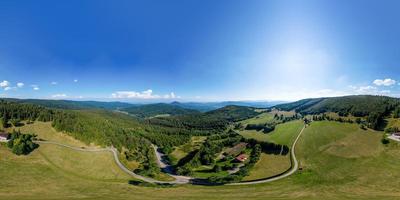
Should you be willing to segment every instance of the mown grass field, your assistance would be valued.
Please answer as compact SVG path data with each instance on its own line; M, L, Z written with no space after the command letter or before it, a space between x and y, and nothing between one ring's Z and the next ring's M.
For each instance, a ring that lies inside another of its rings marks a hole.
M256 164L251 171L249 176L245 177L243 180L245 181L262 179L276 175L286 171L286 170L290 168L291 164L290 161L290 157L289 155L283 156L278 155L274 155L262 153L260 157L260 159Z
M281 124L278 124L275 128L275 130L267 134L266 134L261 131L251 130L247 130L239 131L240 134L246 138L253 138L260 141L269 141L274 142L280 144L285 144L290 146L302 128L304 124L301 120L297 120Z
M270 133L266 134L261 131L249 130L240 131L240 134L247 138L253 138L262 141L270 141L275 143L288 145L290 147L301 130L305 124L301 120L297 120L277 125L274 131ZM262 154L259 161L256 164L250 173L251 174L243 179L247 181L250 180L255 180L270 177L281 173L285 171L290 168L290 157L288 154L287 156L273 155Z
M265 112L260 114L255 117L245 120L244 120L240 122L244 125L251 124L260 124L273 121L274 119L274 115L268 112Z
M108 168L113 168L109 162L102 161L108 158L92 159L95 155L89 156L76 155L65 149L57 149L51 146L45 147L43 145L28 156L16 156L10 153L3 144L0 148L0 199L122 199L138 199L142 200L153 199L223 199L302 199L306 200L326 199L330 200L343 199L363 199L367 200L400 199L400 169L400 147L398 143L391 142L387 147L380 144L381 132L363 131L357 125L322 121L324 122L313 122L311 126L306 129L299 141L296 153L301 163L303 170L287 178L275 182L263 184L242 186L197 186L187 185L164 188L128 185L129 178ZM56 156L69 155L66 163L52 164L59 162L57 158L49 157L45 158L41 153L51 151ZM89 171L85 171L78 167L71 167L73 163L88 165ZM92 160L79 162L75 160L86 159Z

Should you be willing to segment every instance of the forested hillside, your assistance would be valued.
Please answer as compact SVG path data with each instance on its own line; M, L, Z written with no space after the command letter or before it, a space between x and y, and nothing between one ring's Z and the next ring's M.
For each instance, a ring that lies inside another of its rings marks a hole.
M89 101L80 101L62 100L58 100L26 99L18 99L6 98L2 100L9 102L22 103L26 103L38 105L43 106L48 108L67 109L104 109L111 110L122 109L124 108L133 106L133 104L120 102L111 102Z
M383 96L359 95L360 96L355 96L335 97L329 98L307 99L298 101L293 103L279 105L275 107L283 110L295 110L298 112L308 114L315 114L327 112L334 112L338 113L343 116L350 114L357 117L363 117L368 115L371 113L376 113L387 114L394 110L400 104L400 100L396 98L387 97Z
M191 109L184 108L176 105L163 103L158 103L156 104L151 104L136 106L129 107L122 109L121 110L129 113L138 117L144 118L149 117L153 117L159 115L165 115L165 114L173 116L178 115L192 114L199 113L199 111Z
M5 128L11 125L18 126L21 121L22 120L26 120L24 121L31 122L36 120L43 121L50 121L54 118L53 117L55 111L48 109L44 107L30 104L23 104L1 100L0 101L0 116L2 119L2 124Z
M250 107L236 106L226 106L226 107L204 113L186 115L170 117L166 117L149 119L149 123L169 127L174 127L189 130L205 131L212 132L221 131L225 130L230 123L243 120L249 118L253 117L259 114L255 109Z

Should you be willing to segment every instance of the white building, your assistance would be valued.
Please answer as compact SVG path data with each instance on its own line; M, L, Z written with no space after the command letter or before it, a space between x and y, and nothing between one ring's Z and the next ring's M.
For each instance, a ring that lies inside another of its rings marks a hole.
M10 134L6 133L0 132L0 142L7 142L8 140L7 139L9 135Z
M400 143L400 133L394 133L392 134L387 138L397 141L399 141Z

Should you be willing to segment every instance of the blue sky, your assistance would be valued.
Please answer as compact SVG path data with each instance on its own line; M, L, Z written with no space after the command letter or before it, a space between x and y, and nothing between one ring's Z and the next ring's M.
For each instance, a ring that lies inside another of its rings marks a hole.
M104 1L100 0L86 1L11 1L0 1L0 97L32 98L81 99L132 101L175 101L266 100L293 100L310 97L347 95L352 94L370 94L400 96L400 22L399 1L363 1L359 0L317 1L214 1Z

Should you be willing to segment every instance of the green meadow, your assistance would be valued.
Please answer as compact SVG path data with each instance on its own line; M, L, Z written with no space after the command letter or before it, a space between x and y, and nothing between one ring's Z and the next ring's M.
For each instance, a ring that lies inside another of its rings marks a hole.
M185 185L169 187L155 187L135 186L127 183L131 178L122 172L113 162L112 155L108 153L78 152L68 149L51 145L42 145L28 156L17 156L11 153L3 144L0 148L0 199L170 199L285 199L400 199L400 191L397 187L400 183L400 144L392 142L386 146L380 144L381 132L360 130L357 125L323 121L314 123L306 129L299 141L296 152L302 169L290 177L271 183L242 186L201 186ZM268 165L268 160L272 162L275 158L263 155L261 159L266 161L261 165L255 166L255 171L262 171L266 168L272 168L276 165Z

